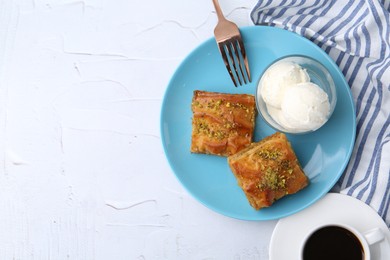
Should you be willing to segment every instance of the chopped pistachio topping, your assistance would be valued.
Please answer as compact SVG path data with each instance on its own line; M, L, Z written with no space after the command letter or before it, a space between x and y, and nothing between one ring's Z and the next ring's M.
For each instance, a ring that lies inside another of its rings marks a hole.
M258 152L257 151L257 155L264 159L267 159L274 160L278 159L281 154L279 151L273 150L263 149Z
M226 132L219 130L211 130L208 124L204 122L197 120L195 124L195 128L197 132L197 133L201 133L205 134L210 138L215 138L220 140L225 138L228 134Z
M257 187L261 190L269 189L272 190L286 190L287 180L294 177L293 175L293 169L289 160L284 158L283 154L280 151L272 150L264 148L256 153L257 155L266 160L272 160L272 166L266 166L261 168L263 175Z
M278 172L271 168L267 168L263 177L257 186L260 190L270 189L271 190L276 190L285 189L286 187L286 180L285 176L282 175L278 173Z

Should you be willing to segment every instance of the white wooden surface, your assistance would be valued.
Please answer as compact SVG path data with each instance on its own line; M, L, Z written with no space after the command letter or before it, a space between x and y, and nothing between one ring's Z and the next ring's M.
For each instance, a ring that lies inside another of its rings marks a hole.
M213 35L216 17L211 0L189 1L169 0L0 0L0 259L212 259L268 259L268 245L276 221L250 222L228 218L210 210L191 197L178 182L166 161L160 138L159 119L163 94L170 78L182 59L201 43ZM248 14L257 1L219 0L228 17L240 26L252 25Z

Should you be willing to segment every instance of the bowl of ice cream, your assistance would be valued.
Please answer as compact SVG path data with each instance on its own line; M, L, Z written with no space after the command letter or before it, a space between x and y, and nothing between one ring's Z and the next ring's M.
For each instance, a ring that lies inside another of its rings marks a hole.
M297 134L309 133L317 130L327 123L333 112L337 101L336 90L334 82L332 77L328 70L319 62L309 57L300 55L281 57L270 64L264 71L259 81L256 92L256 103L258 111L264 120L272 127L276 130L286 133Z

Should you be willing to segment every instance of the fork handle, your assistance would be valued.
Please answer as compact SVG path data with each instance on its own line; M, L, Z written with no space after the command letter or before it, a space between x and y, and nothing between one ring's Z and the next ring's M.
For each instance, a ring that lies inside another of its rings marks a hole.
M220 20L226 20L226 18L224 16L220 6L218 0L213 0L214 7L218 18Z

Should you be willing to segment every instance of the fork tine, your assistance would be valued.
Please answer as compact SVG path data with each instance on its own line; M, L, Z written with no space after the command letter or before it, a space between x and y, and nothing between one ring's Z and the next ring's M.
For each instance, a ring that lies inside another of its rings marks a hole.
M239 85L241 86L243 83L247 84L247 82L251 82L249 67L248 62L242 40L240 37L235 37L233 41L231 40L225 41L221 43L218 43L221 54L226 67L233 82L236 87ZM244 70L244 66L245 68L245 73Z
M227 50L228 58L229 58L234 69L235 75L238 81L240 86L242 85L242 84L238 69L237 68L237 61L235 57L235 54L238 54L236 50L236 48L234 42L228 41L227 44Z
M237 63L237 67L238 67L241 73L241 74L237 71L237 76L239 79L241 75L245 84L247 83L246 77L243 70L242 60L239 53L240 48L239 45L239 40L238 36L236 40L235 38L233 42L232 41L232 46L234 51Z
M219 49L221 54L226 67L233 82L235 86L236 87L237 87L237 83L233 74L233 72L230 65L229 60L226 54L226 50L227 46L226 47L224 43L218 43Z
M251 82L250 72L249 67L248 60L246 54L246 53L243 42L241 37L238 37L237 41L240 49L240 52L244 61L246 72L248 77L248 81Z

